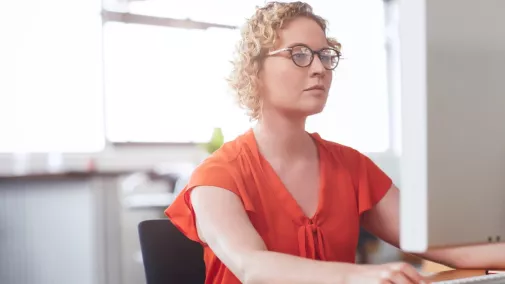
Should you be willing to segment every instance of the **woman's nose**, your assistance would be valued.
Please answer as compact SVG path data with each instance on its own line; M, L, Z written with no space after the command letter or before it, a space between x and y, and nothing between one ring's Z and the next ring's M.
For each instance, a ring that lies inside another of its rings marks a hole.
M310 66L310 76L324 76L326 70L319 57L320 56L315 55L313 60Z

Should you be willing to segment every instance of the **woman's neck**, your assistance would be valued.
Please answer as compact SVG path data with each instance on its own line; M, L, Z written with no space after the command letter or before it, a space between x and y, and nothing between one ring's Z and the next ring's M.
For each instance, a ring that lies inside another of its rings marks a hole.
M286 117L281 115L270 114L268 115L263 115L258 122L254 130L255 137L259 148L262 154L266 157L272 159L293 160L312 153L312 149L314 146L312 139L307 133L305 129L305 124L306 118L295 119Z

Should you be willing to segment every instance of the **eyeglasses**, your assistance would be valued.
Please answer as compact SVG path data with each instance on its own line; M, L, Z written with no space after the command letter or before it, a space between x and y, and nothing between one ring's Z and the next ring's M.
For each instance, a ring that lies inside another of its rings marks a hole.
M333 70L337 67L340 60L341 52L333 48L324 48L318 51L314 51L306 45L297 45L295 46L289 47L269 52L268 54L269 56L277 54L281 52L288 51L290 52L291 58L295 65L302 67L307 67L312 64L314 58L314 54L317 54L321 62L325 69L329 70Z

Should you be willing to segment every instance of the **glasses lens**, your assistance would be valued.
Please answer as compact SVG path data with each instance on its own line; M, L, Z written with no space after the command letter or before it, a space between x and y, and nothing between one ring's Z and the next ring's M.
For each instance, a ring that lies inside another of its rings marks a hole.
M297 65L301 67L304 67L309 66L312 60L312 52L308 47L302 46L295 46L294 48L293 46L291 53L293 62Z
M337 50L328 48L329 49L324 49L320 51L320 59L323 65L326 69L334 69L338 64L340 58Z

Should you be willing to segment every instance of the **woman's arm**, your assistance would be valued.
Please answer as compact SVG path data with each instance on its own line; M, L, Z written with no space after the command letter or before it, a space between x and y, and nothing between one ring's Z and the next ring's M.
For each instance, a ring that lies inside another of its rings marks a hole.
M424 259L430 260L450 267L462 269L505 269L505 244L488 244L476 246L460 247L431 250L418 256ZM399 189L393 186L377 205L369 211L364 213L362 218L362 226L370 232L385 241L399 248Z
M410 265L403 263L394 263L382 265L360 265L345 263L319 261L268 251L264 242L251 223L239 198L233 192L217 187L196 187L191 193L191 202L195 213L197 229L200 240L206 243L218 257L242 283L294 284L355 283L379 283L400 284L423 283L424 278Z
M218 257L242 283L325 283L348 283L343 275L357 269L357 265L340 263L317 261L289 255L268 251L263 240L252 225L240 200L233 192L217 187L196 187L191 193L191 202L195 212L198 232L200 239L208 245Z

